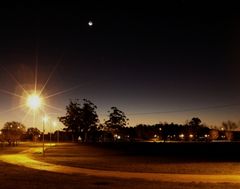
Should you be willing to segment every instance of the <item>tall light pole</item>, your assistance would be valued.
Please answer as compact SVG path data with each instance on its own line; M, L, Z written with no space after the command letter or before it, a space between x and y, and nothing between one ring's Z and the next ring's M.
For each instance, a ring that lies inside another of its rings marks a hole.
M44 137L45 129L45 125L48 120L48 117L46 116L44 116L42 122L43 120L43 136L42 140L43 144L42 149L43 157L45 155L45 151L44 142Z
M59 128L57 131L57 143L59 143Z

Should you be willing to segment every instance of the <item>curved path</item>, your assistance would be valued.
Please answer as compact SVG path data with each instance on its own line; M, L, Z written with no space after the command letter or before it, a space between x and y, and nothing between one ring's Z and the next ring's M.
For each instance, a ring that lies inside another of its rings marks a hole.
M143 179L151 181L156 181L177 182L191 182L214 183L240 183L240 175L208 175L186 174L178 174L156 173L147 173L133 172L113 171L97 170L82 168L74 167L59 165L38 161L31 158L31 153L40 153L43 148L31 148L28 150L26 150L20 153L7 155L0 155L0 160L7 163L39 170L49 171L52 172L70 174L84 174L92 176L105 177L110 177L126 179L132 179L130 178L139 179Z

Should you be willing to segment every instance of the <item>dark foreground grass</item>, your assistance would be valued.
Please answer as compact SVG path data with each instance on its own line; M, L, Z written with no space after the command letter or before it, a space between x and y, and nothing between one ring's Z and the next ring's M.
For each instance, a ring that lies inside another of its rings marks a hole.
M228 157L212 152L214 147L215 150L219 148L217 143L211 146L207 144L167 144L141 143L137 144L121 143L116 144L101 144L89 145L81 144L77 145L71 144L62 144L47 149L45 158L39 154L35 154L33 158L55 164L86 168L94 169L123 171L136 172L174 173L189 174L240 174L240 163L237 159L239 155L237 154L234 158L232 153L228 153ZM227 147L225 152L230 150ZM224 148L222 148L221 153L223 153ZM207 151L211 151L211 153L207 153ZM201 152L205 151L205 153Z
M174 148L169 149L169 145L143 144L121 144L87 145L59 144L55 147L48 148L44 158L39 154L33 154L34 157L43 161L49 161L53 163L75 166L79 166L88 165L85 167L102 169L119 170L123 166L122 170L129 171L143 171L147 169L161 172L180 173L184 166L187 173L198 173L200 172L196 170L201 169L200 173L208 173L226 174L239 173L240 168L239 163L237 158L233 158L235 161L230 161L232 158L217 158L214 153L210 154L210 159L206 161L200 158L195 159L197 154L186 153L189 149L200 146L193 146L179 145ZM240 184L222 183L214 184L193 182L189 183L163 182L153 182L137 179L127 179L105 178L89 176L83 174L75 175L55 173L30 169L0 162L0 188L9 189L50 189L54 188L59 189L95 188L102 189L125 189L129 188L136 189L199 189L240 189ZM28 149L28 145L21 145L17 147L9 147L0 148L0 154L11 153L16 153ZM200 149L200 151L206 151L214 149L220 150L220 147L214 146L206 148L203 144L204 149ZM154 154L156 148L161 151ZM213 161L215 155L217 162ZM36 144L36 146L41 146L41 144ZM152 152L150 154L146 153L148 151ZM225 152L229 152L229 148Z
M136 156L158 156L164 158L164 157L170 161L182 162L186 161L191 162L211 161L216 162L216 161L223 162L227 162L231 161L240 162L240 155L238 151L240 148L240 142L194 142L158 143L152 143L106 143L91 145L101 149L106 149L114 151L120 154Z
M130 179L122 179L108 178L92 177L84 175L69 175L53 173L43 171L39 171L17 166L10 165L0 162L0 188L7 189L64 189L114 189L125 189L129 188L136 189L209 189L207 188L216 189L240 189L240 184L230 184L224 183L218 184L196 183L182 183L160 182L151 182L142 180Z

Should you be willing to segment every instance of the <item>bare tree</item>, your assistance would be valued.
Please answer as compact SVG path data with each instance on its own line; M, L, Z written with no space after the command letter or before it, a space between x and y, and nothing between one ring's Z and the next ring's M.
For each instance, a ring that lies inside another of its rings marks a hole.
M223 130L231 131L229 130L234 130L239 127L238 126L235 122L234 122L229 120L225 122L222 122L222 127L225 129Z

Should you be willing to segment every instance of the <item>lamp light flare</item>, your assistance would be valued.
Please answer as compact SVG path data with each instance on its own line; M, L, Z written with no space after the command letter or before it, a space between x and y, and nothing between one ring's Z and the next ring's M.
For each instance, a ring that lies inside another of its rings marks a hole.
M33 95L29 95L27 99L27 105L30 109L35 110L41 106L42 101L39 95L35 94L31 94Z

